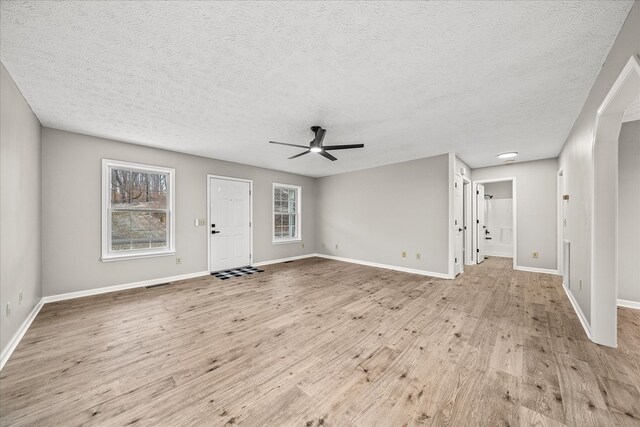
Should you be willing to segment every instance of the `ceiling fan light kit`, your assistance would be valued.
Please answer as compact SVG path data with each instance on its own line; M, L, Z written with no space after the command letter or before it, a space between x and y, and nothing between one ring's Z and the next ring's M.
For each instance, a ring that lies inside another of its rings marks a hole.
M363 148L365 144L353 144L341 145L323 146L323 139L327 131L319 126L312 126L311 129L315 134L315 138L310 142L308 147L302 145L279 142L273 141L269 141L270 143L275 144L296 147L302 148L307 150L288 158L291 160L309 153L316 153L332 161L338 160L338 159L326 151L348 149Z

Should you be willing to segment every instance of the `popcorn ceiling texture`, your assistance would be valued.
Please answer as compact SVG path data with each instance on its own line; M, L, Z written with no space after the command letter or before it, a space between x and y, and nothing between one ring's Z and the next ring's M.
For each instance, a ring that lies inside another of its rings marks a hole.
M557 156L633 1L573 2L263 2L1 2L0 57L44 126L239 162L313 176L333 174L454 151L472 167L499 164L496 153L513 150L521 152L520 161ZM328 129L325 144L366 143L366 149L335 152L340 161L332 163L314 154L286 161L297 149L267 144L268 139L305 144L313 138L309 126L318 124Z

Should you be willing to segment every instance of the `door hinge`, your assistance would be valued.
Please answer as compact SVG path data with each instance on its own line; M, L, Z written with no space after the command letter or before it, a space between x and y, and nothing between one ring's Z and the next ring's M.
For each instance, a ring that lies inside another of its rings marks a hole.
M478 254L480 252L478 248L476 251Z
M456 257L454 262L457 263L458 261Z
M250 189L249 192L250 197L252 193Z
M479 224L479 220L476 220L476 223Z
M251 221L250 223L249 221L249 227L253 226L252 225Z
M476 191L476 194L479 195L479 191Z

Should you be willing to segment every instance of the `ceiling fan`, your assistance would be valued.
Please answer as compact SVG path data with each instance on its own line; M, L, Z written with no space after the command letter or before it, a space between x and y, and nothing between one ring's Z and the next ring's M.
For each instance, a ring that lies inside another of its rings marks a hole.
M309 147L301 145L272 141L269 143L302 148L307 150L288 158L293 159L302 156L311 152L317 153L330 160L334 161L338 159L326 151L360 148L364 148L364 144L335 145L329 146L323 146L322 142L327 131L319 126L312 126L311 129L315 134L315 138L309 143Z

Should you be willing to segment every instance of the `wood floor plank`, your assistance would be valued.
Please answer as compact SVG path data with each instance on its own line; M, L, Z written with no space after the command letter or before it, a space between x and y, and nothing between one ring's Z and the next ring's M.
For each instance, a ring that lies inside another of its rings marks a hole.
M556 276L512 270L510 259L490 258L478 266L465 266L465 273L452 281L322 259L310 259L266 266L263 273L222 281L211 276L181 281L166 286L130 290L46 304L0 374L0 426L89 425L195 425L364 426L515 425L566 426L640 425L640 315L637 310L620 309L618 350L597 346L588 340Z

